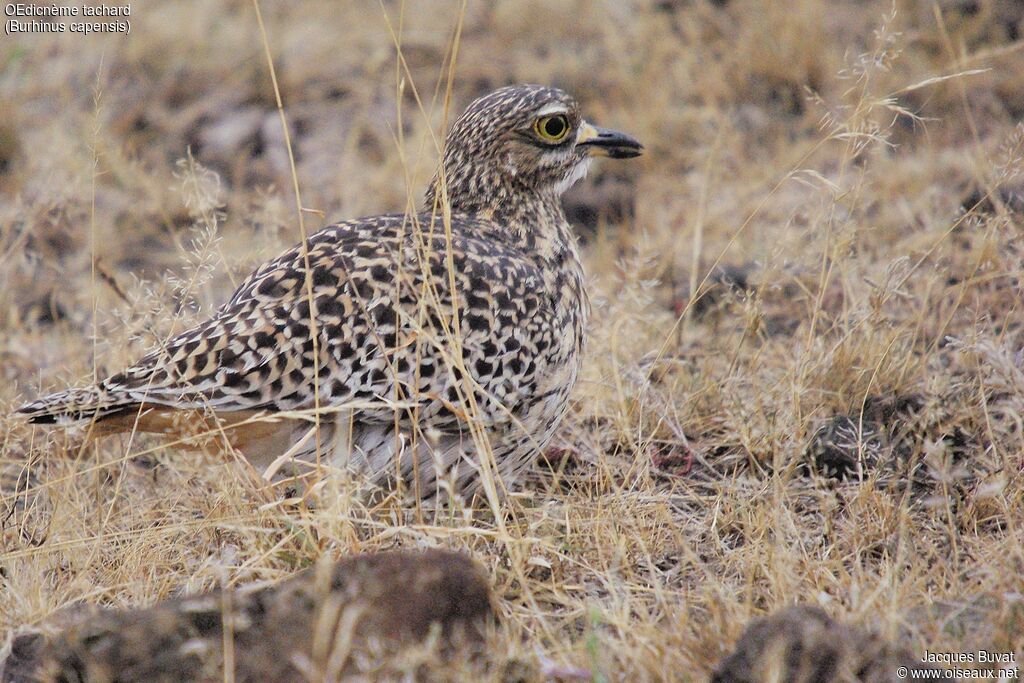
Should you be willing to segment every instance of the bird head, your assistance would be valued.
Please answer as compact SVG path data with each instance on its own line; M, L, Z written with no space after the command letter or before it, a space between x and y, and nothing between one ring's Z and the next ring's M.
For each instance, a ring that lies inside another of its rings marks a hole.
M452 210L473 211L491 207L512 197L532 194L543 197L557 197L585 175L594 156L628 158L640 155L643 148L639 142L626 134L593 126L584 119L577 101L562 90L538 85L518 85L502 88L475 100L453 124L446 139L443 163L443 179ZM440 171L427 194L428 204L432 204L442 181Z

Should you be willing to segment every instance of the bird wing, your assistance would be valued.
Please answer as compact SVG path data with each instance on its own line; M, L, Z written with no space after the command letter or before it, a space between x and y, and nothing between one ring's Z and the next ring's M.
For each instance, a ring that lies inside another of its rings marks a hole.
M313 382L318 382L322 404L416 396L426 404L426 417L443 412L440 406L460 401L460 371L452 365L468 368L482 391L514 405L536 387L537 363L518 360L535 342L538 331L551 332L554 321L537 267L525 256L487 233L495 227L467 219L453 219L452 237L417 235L411 220L401 214L338 223L313 234L307 242L317 332L314 344L306 279L306 255L299 245L259 267L209 320L179 335L128 368L91 388L64 392L29 404L20 411L35 422L54 422L49 417L64 415L72 419L107 414L141 404L228 412L258 409L281 410L313 407ZM456 299L461 315L461 333L454 345L450 339Z

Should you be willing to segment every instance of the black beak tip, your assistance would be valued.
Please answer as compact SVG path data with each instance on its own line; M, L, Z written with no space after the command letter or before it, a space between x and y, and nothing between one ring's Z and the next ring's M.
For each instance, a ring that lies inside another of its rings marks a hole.
M631 136L620 132L597 127L598 135L584 143L601 149L606 156L616 159L625 159L638 157L642 154L644 147L640 142Z
M642 155L644 146L635 140L633 145L621 145L608 148L608 157L616 159L623 159L634 158Z

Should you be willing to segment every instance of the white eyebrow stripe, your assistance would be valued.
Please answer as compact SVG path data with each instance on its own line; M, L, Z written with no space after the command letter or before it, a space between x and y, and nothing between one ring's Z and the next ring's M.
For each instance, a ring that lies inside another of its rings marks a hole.
M536 112L534 116L539 117L548 116L554 114L567 114L567 111L564 105L557 103L553 103L547 105Z

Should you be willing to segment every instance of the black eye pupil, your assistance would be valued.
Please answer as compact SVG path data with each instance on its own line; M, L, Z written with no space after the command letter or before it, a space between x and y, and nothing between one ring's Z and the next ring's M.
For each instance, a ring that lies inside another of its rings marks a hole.
M566 123L562 117L554 117L547 120L544 124L544 130L547 135L553 138L557 138L563 134L566 128Z

